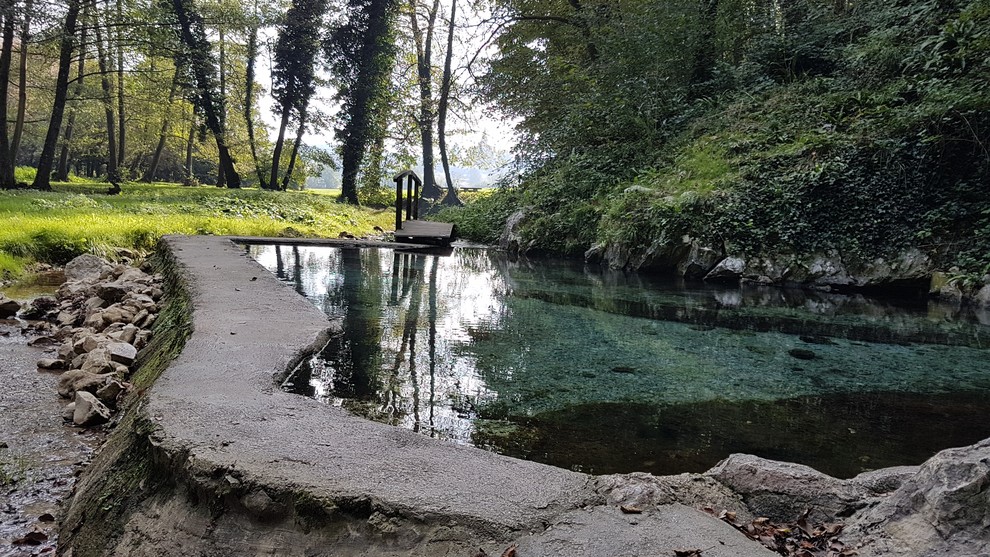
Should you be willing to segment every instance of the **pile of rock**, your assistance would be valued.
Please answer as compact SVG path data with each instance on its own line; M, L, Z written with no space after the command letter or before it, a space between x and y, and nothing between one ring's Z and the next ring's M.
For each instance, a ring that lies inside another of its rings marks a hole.
M31 342L37 343L46 341L57 347L55 355L37 361L39 369L63 372L58 382L58 395L74 400L65 407L64 418L80 426L98 425L109 421L119 401L129 388L128 380L139 350L148 344L163 294L160 277L150 275L138 268L122 264L114 266L97 256L83 255L67 264L65 270L66 281L54 296L35 299L21 314L24 318L44 320L53 323L51 334Z

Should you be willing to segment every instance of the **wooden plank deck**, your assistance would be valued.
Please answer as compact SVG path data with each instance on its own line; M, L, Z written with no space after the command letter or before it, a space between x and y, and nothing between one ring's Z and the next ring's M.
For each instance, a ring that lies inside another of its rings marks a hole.
M449 223L414 220L407 220L403 222L401 229L395 231L394 237L397 242L402 242L419 244L442 245L449 245L454 239L454 225Z

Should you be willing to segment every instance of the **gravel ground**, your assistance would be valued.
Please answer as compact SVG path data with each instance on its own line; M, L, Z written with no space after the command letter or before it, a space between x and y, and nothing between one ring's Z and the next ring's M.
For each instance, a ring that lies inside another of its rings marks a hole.
M59 399L55 390L58 374L37 371L34 363L45 354L45 349L27 346L31 336L26 336L22 330L26 323L10 320L0 320L0 557L54 554L61 503L71 492L77 472L87 462L102 436L89 431L64 426L60 415L66 402ZM35 543L24 543L26 537Z

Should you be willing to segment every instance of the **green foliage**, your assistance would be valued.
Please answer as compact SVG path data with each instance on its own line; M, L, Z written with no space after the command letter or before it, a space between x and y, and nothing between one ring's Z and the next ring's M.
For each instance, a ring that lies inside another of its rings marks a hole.
M485 96L522 120L521 158L530 166L514 203L533 208L522 232L535 248L574 254L600 240L634 251L647 249L654 241L683 234L706 237L736 253L805 253L834 249L852 258L865 260L919 246L939 262L977 273L990 259L990 198L986 190L990 161L990 0L925 0L918 2L843 2L731 0L717 3L648 5L632 1L535 4L529 0L509 2L517 13L539 14L569 22L561 26L531 19L513 23L499 41L502 51L491 63L490 79L483 82Z
M471 241L488 244L493 244L497 242L505 221L518 205L518 192L507 188L480 192L474 196L461 197L465 204L460 207L447 207L443 208L430 218L455 224L458 236Z

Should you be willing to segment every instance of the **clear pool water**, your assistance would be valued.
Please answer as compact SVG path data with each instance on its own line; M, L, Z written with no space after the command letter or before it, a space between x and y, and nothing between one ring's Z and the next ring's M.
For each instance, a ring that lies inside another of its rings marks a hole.
M343 332L289 377L285 389L346 408L374 420L514 456L593 473L644 471L663 474L705 470L733 451L803 463L842 478L883 466L919 463L943 448L968 444L990 436L990 337L989 316L913 298L884 301L855 296L776 289L685 285L560 261L512 261L502 253L461 247L448 256L399 253L391 250L267 245L246 247L253 257L343 325Z

